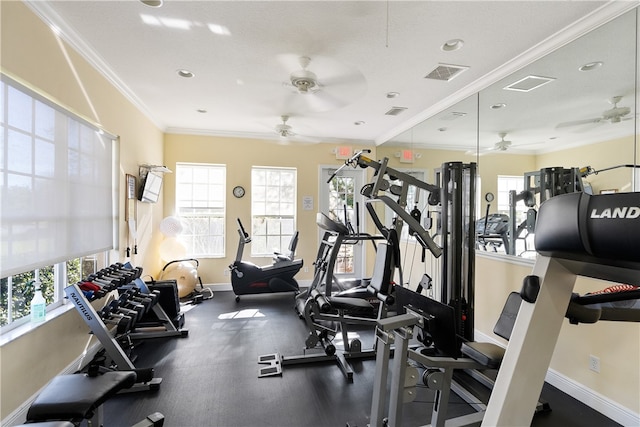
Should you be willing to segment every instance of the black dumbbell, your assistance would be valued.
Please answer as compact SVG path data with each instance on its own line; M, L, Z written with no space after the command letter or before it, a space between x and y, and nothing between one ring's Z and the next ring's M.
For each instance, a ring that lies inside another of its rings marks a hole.
M107 305L115 312L123 314L131 317L136 322L142 318L145 314L145 310L143 306L136 306L126 303L122 303L118 300L114 300Z
M98 312L102 320L106 324L111 324L116 326L116 332L120 335L125 333L131 329L133 325L133 319L129 316L118 313L112 312L109 307L105 307Z
M139 314L139 318L142 318L149 310L151 306L149 303L145 304L135 300L131 299L129 295L121 294L117 300L119 303L119 305L128 309L136 310Z

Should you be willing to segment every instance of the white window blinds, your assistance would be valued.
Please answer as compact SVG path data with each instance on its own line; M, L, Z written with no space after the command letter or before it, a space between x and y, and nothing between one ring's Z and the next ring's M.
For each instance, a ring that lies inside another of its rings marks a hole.
M0 86L0 133L1 245L0 278L70 259L114 248L116 216L114 159L116 146L115 137L100 132L95 127L2 74Z

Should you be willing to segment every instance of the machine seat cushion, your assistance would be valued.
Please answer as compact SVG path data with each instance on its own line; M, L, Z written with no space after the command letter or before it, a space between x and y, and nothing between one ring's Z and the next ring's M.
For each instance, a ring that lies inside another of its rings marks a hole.
M55 377L51 381L38 396L30 407L27 416L27 421L39 421L61 419L65 420L90 418L94 410L119 391L130 387L135 384L137 376L135 372L129 371L114 371L91 377L84 374L62 375Z
M493 369L499 368L505 353L505 349L493 343L481 342L467 342L462 344L462 353L488 368Z
M369 302L365 300L360 298L340 297L331 297L326 299L328 299L330 303L332 308L337 309L351 309L355 308L360 309L373 309L373 306Z

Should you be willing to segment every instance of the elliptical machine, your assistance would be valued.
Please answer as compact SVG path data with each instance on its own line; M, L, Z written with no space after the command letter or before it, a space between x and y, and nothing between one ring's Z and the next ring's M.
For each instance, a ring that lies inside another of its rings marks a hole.
M235 261L230 266L232 287L238 303L241 295L282 292L299 292L299 286L294 277L303 266L303 259L294 259L295 251L298 239L297 230L291 240L287 256L274 255L274 264L265 266L258 266L250 262L242 261L244 246L251 242L251 237L245 230L241 221L237 218L239 238L238 250Z

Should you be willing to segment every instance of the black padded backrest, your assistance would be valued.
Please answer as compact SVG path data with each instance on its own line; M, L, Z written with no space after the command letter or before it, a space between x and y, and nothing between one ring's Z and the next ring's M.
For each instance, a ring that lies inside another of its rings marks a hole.
M509 341L522 300L522 298L518 292L511 292L509 295L501 313L494 327L493 332L497 335Z
M291 259L293 259L295 255L296 250L299 237L299 233L297 230L292 237L292 238L289 245L289 255Z
M423 337L431 342L441 355L457 358L460 356L460 352L462 341L456 333L457 327L457 321L454 308L453 307L418 293L402 286L396 286L397 304L398 314L404 314L408 308L417 312L426 318L422 328L424 333Z
M375 263L373 273L369 285L373 289L372 293L379 293L385 295L389 293L390 284L392 272L394 268L394 247L388 243L384 242L378 244L377 247Z

